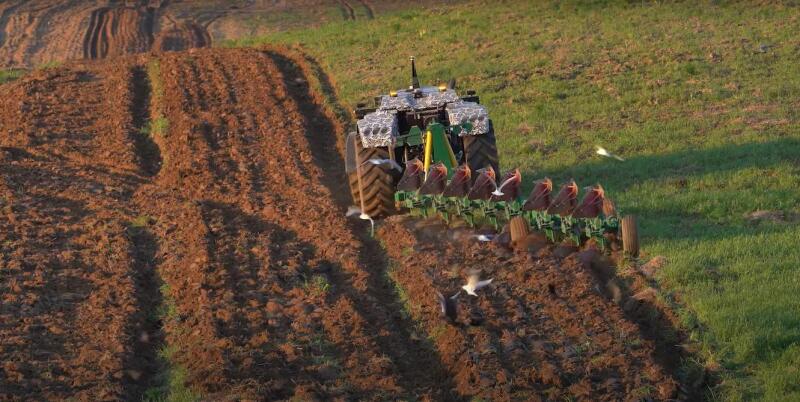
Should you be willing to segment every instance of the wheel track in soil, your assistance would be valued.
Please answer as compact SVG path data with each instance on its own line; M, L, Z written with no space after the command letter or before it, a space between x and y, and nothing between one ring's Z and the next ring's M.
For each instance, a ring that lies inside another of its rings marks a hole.
M143 400L149 389L156 389L164 385L160 376L165 370L160 359L159 354L165 343L162 319L159 315L165 304L161 290L162 281L157 270L157 257L159 253L159 240L150 227L152 218L139 214L143 206L136 206L137 216L136 220L128 223L128 234L131 245L131 258L134 263L134 278L136 282L135 296L140 316L133 325L132 338L132 353L126 366L133 367L128 374L134 379L127 388L128 400L135 401ZM129 137L133 146L139 171L143 177L152 178L158 174L163 162L159 145L153 139L149 129L152 88L145 68L139 64L130 67L129 91L132 95L129 111L130 121Z
M79 57L79 27L83 19L80 13L68 12L86 6L82 0L65 0L46 6L42 6L42 13L29 20L28 28L24 30L24 40L29 41L29 45L18 47L12 56L18 60L34 60L34 55L38 55L37 63L44 63L62 60L69 54L66 58ZM75 26L75 30L67 29L65 33L59 30L63 28L62 23L71 27ZM49 54L48 49L57 55ZM65 40L65 36L70 38Z
M7 5L3 5L2 13L0 11L0 47L6 44L6 30L8 22L12 15L14 15L21 7L25 5L26 1L22 0L18 0L16 3L12 3L9 1Z
M89 27L86 32L83 48L84 58L89 59L96 59L122 55L130 53L140 53L149 50L154 42L153 34L155 22L155 9L151 8L116 7L104 7L92 11Z
M353 234L360 244L358 257L360 265L366 270L366 288L349 294L356 303L356 309L371 322L378 322L375 333L383 333L378 342L397 364L404 383L411 384L412 389L430 390L435 399L458 399L456 395L451 395L452 383L442 367L438 354L435 350L427 348L411 338L416 326L411 320L400 313L403 309L399 296L386 275L389 268L389 261L377 240L370 237L366 231L355 229ZM314 101L309 89L305 88L294 97L307 124L307 137L316 165L322 169L322 181L329 191L335 204L343 211L351 202L343 161L336 149L340 149L344 135ZM303 79L303 74L312 74L313 65L304 72L297 70L296 62L276 53L272 53L289 85L294 77ZM318 77L324 83L331 83L327 77ZM346 278L340 277L335 280L340 282ZM402 354L402 351L410 351L409 355ZM337 133L338 137L330 134Z
M152 268L153 239L143 232L131 233L129 223L137 214L127 201L145 181L138 171L136 151L130 137L136 128L131 105L138 103L136 75L126 62L115 66L47 70L18 85L7 86L18 102L3 107L0 122L19 125L17 129L0 128L0 157L4 166L0 189L3 198L9 200L11 214L0 215L4 270L9 269L1 280L0 315L8 314L16 318L0 320L14 325L0 325L0 351L6 376L0 376L0 398L85 399L140 400L156 349L136 343L145 319L153 309L152 280L147 268ZM27 351L24 360L18 354Z

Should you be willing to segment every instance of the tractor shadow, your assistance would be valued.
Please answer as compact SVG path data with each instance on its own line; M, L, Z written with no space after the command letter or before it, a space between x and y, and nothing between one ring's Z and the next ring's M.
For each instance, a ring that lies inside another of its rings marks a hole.
M449 394L454 387L452 379L443 365L440 355L432 345L416 342L411 338L416 323L401 314L403 306L400 296L388 277L389 258L377 239L373 238L364 230L362 225L350 224L348 229L362 245L359 254L359 265L367 269L369 293L367 298L352 288L347 291L354 301L357 312L365 318L378 318L390 331L378 331L382 328L375 328L375 338L382 351L391 358L406 389L411 392L433 390L442 398L449 400L459 400L458 396ZM342 156L339 151L344 141L344 133L319 106L323 102L334 105L340 105L331 82L316 62L306 56L304 60L320 81L325 100L316 97L305 80L294 80L303 77L303 72L294 60L275 52L266 52L276 63L304 119L307 136L315 163L322 168L323 176L320 181L329 189L336 205L343 210L352 203ZM348 115L341 106L333 106L337 120ZM347 280L332 275L339 286L346 285ZM376 306L370 299L380 301Z

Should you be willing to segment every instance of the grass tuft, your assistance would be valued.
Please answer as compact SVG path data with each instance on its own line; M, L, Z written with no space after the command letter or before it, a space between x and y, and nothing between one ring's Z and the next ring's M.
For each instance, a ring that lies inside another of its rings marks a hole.
M142 133L155 137L167 138L170 124L168 118L163 114L164 91L164 85L161 72L160 60L154 59L147 64L147 73L151 88L151 118L146 127L142 127Z
M202 396L186 386L187 374L186 368L175 362L175 356L179 349L173 344L164 344L158 354L161 369L155 382L160 385L149 388L142 397L145 402L193 402L202 400ZM178 319L178 314L177 306L172 295L171 287L164 282L159 289L162 295L162 303L157 310L158 319L163 323L172 322Z
M57 68L63 65L63 61L50 60L52 61L45 62L36 66L37 71L38 70L45 70Z
M318 296L327 294L331 286L329 282L325 276L321 275L314 275L309 282L309 280L305 281L303 286L305 290L314 296Z
M20 69L0 69L0 84L2 84L16 80L20 78L26 74L26 70Z

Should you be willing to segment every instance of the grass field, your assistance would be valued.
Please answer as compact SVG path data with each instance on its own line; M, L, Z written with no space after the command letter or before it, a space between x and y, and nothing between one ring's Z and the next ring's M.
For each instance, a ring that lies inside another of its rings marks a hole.
M457 76L460 88L476 88L494 118L503 167L520 167L527 182L547 175L558 182L573 177L583 186L600 181L623 212L639 214L645 254L666 256L669 263L658 276L663 288L680 298L686 327L703 347L703 364L720 369L720 385L708 391L711 400L800 400L800 228L800 113L800 73L800 9L789 6L754 7L746 3L721 6L710 3L652 4L641 2L586 5L515 1L488 1L384 15L370 21L330 23L317 30L296 30L228 44L244 47L266 43L298 44L321 64L336 84L339 100L348 107L388 89L409 85L408 55L417 55L422 81L433 84ZM594 155L595 144L626 157L622 163ZM757 210L774 211L773 218L753 223L745 216Z

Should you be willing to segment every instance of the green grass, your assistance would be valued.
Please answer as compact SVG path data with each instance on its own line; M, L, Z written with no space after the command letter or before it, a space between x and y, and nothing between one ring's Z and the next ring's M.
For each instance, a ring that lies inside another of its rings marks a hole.
M304 289L311 294L315 296L325 295L329 291L331 286L329 282L325 276L321 275L314 275L309 282L307 278L303 285Z
M146 126L142 128L142 134L164 138L168 135L170 124L168 118L164 115L163 110L164 86L161 71L160 63L158 59L153 59L146 66L147 73L151 88L151 117Z
M582 186L600 182L622 211L638 215L645 254L666 256L670 262L658 276L662 286L676 294L685 307L680 312L693 337L702 342L704 364L721 367L720 386L708 393L712 400L800 400L800 259L798 222L750 224L743 215L760 209L790 212L800 210L800 152L799 111L800 13L792 6L679 2L660 4L645 2L472 2L467 4L399 12L370 21L331 23L316 29L295 30L228 44L238 46L278 43L301 45L334 79L341 102L351 109L357 102L409 83L407 56L416 54L422 81L433 84L457 77L460 89L475 88L493 115L503 167L520 167L527 182L547 175L558 182L574 177ZM595 144L627 158L621 163L594 155Z
M163 137L167 135L169 128L170 123L168 118L160 115L153 120L148 121L146 125L141 129L141 134L150 136L157 135Z
M0 84L2 84L16 80L22 77L26 72L25 70L21 69L0 69Z
M159 351L158 356L161 369L157 374L156 386L149 388L141 398L146 402L193 402L202 400L202 396L186 386L187 376L186 368L176 363L174 357L178 350L176 345L164 344ZM157 311L158 317L153 317L164 323L178 319L178 310L172 295L170 286L164 282L159 289L162 296L162 302Z
M36 67L37 70L45 70L57 68L63 65L63 62L61 61L52 60L52 61L45 62L38 65Z
M21 78L26 75L29 71L27 69L17 68L10 68L6 69L0 69L0 85L9 82L14 81ZM47 70L56 68L61 66L64 62L56 61L50 61L37 65L34 70Z

